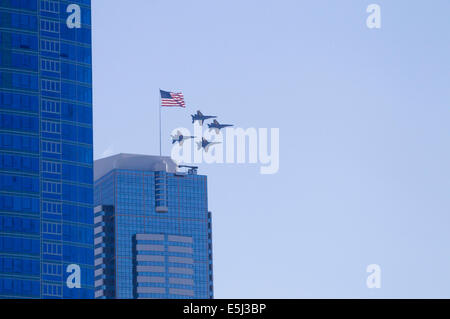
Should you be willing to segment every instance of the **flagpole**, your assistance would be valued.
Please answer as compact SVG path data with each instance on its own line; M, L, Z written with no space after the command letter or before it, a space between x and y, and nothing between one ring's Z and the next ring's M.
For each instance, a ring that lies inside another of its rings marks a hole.
M161 90L159 93L159 126L159 147L160 157L162 157L162 136L161 113Z

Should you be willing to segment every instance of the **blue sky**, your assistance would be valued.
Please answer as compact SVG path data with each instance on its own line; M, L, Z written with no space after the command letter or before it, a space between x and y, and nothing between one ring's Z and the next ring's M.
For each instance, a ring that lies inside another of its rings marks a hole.
M163 110L164 154L170 153L169 131L181 125L191 129L190 116L198 109L244 128L280 128L280 171L274 175L260 175L258 165L201 165L200 172L209 176L209 208L213 212L215 289L215 298L339 298L450 297L450 157L448 121L450 117L450 21L450 3L446 0L424 1L377 1L349 0L345 1L251 0L244 1L170 0L93 0L94 102L95 158L120 153L158 154L158 89L183 90L189 109ZM381 5L382 28L377 30L366 28L366 7L372 3ZM382 270L382 289L367 289L366 266L379 263Z

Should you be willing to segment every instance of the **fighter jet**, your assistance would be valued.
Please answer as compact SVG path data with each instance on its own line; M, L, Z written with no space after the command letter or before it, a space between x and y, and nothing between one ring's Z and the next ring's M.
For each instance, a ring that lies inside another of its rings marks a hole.
M177 133L178 134L170 136L172 137L172 144L176 144L174 143L178 142L180 146L183 146L184 141L188 139L192 139L196 137L194 136L185 136L179 131L177 131Z
M221 124L216 120L214 120L213 123L209 124L208 123L209 131L215 130L216 134L219 134L221 129L228 127L232 127L234 125L228 124Z
M197 113L193 115L191 115L192 119L192 123L196 122L194 121L199 121L200 125L202 126L204 121L209 119L216 118L218 117L216 116L207 116L203 115L200 111L197 111Z
M203 148L206 151L204 152L208 152L209 148L214 145L221 144L220 142L210 142L204 138L203 137L201 142L197 142L198 147L198 151L199 150Z

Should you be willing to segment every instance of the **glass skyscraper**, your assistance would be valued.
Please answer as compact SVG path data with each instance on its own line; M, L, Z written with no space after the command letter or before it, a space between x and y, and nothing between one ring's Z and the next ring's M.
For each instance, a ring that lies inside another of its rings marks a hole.
M197 174L197 168L190 168L188 172L178 172L175 164L169 157L162 157L126 154L120 154L96 161L94 166L95 190L94 200L95 206L95 298L182 298L209 299L213 297L212 239L211 228L211 214L208 210L207 193L207 178Z
M93 220L93 182L91 37L91 15L90 0L57 1L53 0L0 0L0 235L0 298L94 298Z

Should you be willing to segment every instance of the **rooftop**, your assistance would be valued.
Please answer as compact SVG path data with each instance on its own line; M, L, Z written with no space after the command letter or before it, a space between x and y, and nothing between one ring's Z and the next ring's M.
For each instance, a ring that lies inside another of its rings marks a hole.
M170 157L132 154L119 154L94 161L94 179L95 181L106 175L111 171L117 169L131 170L148 171L165 171L169 173L177 173L177 165Z

